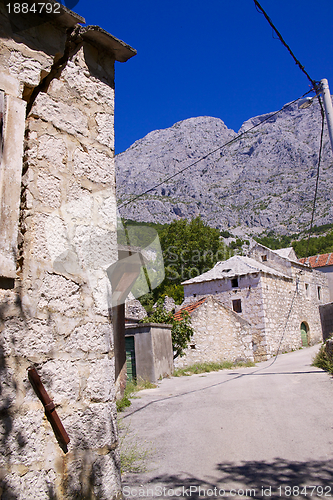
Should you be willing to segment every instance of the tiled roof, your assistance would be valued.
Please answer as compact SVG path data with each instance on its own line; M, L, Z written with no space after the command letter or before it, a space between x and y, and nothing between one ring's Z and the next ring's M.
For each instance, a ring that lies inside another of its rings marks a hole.
M327 254L317 254L319 255L298 259L301 263L310 265L313 268L324 267L328 266L333 265L333 253L329 253Z
M225 261L218 262L212 269L206 272L201 275L181 283L186 285L190 284L210 281L233 277L262 272L271 275L290 278L273 268L263 264L252 258L243 256L236 255Z
M207 297L205 297L201 299L188 305L183 307L177 311L174 315L174 317L176 320L180 320L182 319L182 315L181 313L185 311L189 313L190 314L196 309L204 303L207 299Z

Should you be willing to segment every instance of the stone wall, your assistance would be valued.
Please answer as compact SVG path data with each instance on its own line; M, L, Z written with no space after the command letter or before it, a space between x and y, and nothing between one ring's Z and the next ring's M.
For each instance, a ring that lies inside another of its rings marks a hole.
M231 278L226 278L222 280L217 280L192 284L184 286L185 297L189 300L193 300L191 294L195 293L195 301L203 297L209 295L213 296L228 309L233 310L233 300L241 300L241 313L236 313L239 317L244 319L251 323L252 327L253 343L253 350L256 360L266 359L267 350L266 349L267 344L265 333L265 326L262 291L262 285L259 272L255 274L240 276L238 278L238 287L232 287Z
M0 282L0 318L1 438L0 473L2 499L50 499L96 498L110 500L121 496L115 400L113 334L110 318L111 292L105 269L117 260L113 119L114 113L114 56L75 35L74 25L70 34L60 22L47 22L20 32L13 33L2 4L0 10L0 55L1 71L0 86L8 95L15 87L16 97L27 105L28 114L25 124L25 135L18 243L15 256L18 267L15 282L3 273ZM40 403L27 378L27 368L35 366L56 408L70 439L67 450L60 447Z
M229 309L233 309L233 300L241 300L241 312L236 313L242 318L247 320L252 326L253 353L256 361L264 360L274 355L278 352L288 352L302 347L301 324L305 324L308 330L308 341L310 345L322 341L322 331L319 310L319 305L327 303L330 299L328 283L326 275L301 264L285 259L269 251L266 264L272 267L276 265L279 271L285 274L285 278L262 272L238 277L238 287L232 287L232 278L195 283L184 286L185 298L184 306L187 302L195 301L208 295L213 295L218 301ZM256 258L260 258L259 253Z
M197 362L217 362L225 360L229 361L244 360L254 360L252 342L253 328L251 324L230 309L224 306L217 300L210 296L206 301L191 313L191 323L194 330L194 334L183 357L175 359L175 368L191 365Z
M287 352L302 347L301 330L301 324L304 323L308 330L307 334L309 346L322 341L322 331L319 310L319 305L328 302L329 298L329 291L327 281L325 275L316 271L292 265L293 281L274 280L268 277L263 277L264 302L266 329L266 336L268 348L268 355L275 355L280 345L280 352ZM320 300L318 297L318 287L320 287Z

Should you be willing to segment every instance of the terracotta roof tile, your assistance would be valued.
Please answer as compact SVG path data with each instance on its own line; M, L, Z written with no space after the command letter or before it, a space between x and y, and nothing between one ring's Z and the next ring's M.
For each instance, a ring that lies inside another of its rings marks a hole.
M175 319L180 321L182 318L182 314L180 314L184 311L188 312L190 314L207 300L207 297L205 297L195 302L183 307L174 314L174 317Z
M308 264L313 268L324 267L329 265L333 265L333 253L325 254L324 254L312 256L307 258L302 258L298 261L304 264Z
M325 266L328 259L328 254L321 254L323 255L319 255L315 265L317 266L315 267L321 267Z

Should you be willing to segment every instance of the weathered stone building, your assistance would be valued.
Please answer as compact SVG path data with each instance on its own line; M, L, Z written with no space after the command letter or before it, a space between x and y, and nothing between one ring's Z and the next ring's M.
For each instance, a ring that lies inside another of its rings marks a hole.
M190 315L194 334L188 346L184 351L184 356L175 359L174 362L176 368L203 362L218 362L224 359L230 361L242 360L243 361L254 361L252 342L253 334L253 328L250 323L229 308L224 306L215 297L210 295L181 308L175 315L176 319L180 319L183 311L187 311Z
M105 270L118 259L117 243L114 156L114 61L124 62L136 53L133 49L98 27L80 26L85 20L54 1L50 3L57 12L37 14L8 13L8 5L0 1L0 105L1 119L0 216L0 373L1 387L0 460L1 498L26 500L92 498L109 500L121 497L115 398L113 338L110 285ZM28 380L27 369L34 366L51 397L70 440L68 446L59 445L41 404Z
M330 294L330 301L333 301L333 252L328 254L320 254L313 256L299 259L300 262L308 265L314 269L321 272L326 274L327 276Z
M184 305L210 295L252 325L253 356L257 360L267 359L278 352L285 352L300 348L302 345L313 344L322 340L322 331L319 310L319 305L329 302L329 293L327 277L323 274L298 261L293 249L285 249L273 251L257 243L252 249L249 257L235 256L223 262L218 262L212 270L183 283L185 299ZM227 359L227 351L221 351L220 359ZM214 314L206 324L214 325ZM216 329L221 329L219 324L215 324ZM236 338L237 334L235 330L232 337Z

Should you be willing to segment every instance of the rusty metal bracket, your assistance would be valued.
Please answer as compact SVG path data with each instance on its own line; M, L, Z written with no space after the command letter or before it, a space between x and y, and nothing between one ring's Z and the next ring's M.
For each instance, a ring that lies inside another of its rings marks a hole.
M45 410L45 414L49 421L52 427L56 437L58 441L63 447L67 448L67 444L71 441L67 434L55 409L55 406L53 402L46 391L36 370L33 366L28 369L28 377L31 384L36 394L42 403Z

